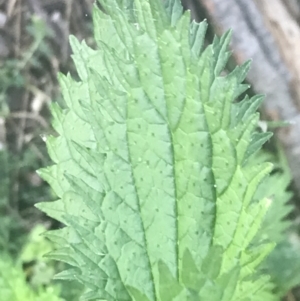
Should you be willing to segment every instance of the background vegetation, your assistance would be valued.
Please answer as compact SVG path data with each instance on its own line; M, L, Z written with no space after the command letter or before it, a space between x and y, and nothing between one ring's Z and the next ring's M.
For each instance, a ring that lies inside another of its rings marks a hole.
M43 255L53 249L51 243L39 235L47 229L54 229L60 226L33 207L35 203L54 199L51 190L39 177L36 170L50 163L46 152L43 136L52 131L50 124L48 106L51 101L62 102L56 76L58 71L71 73L76 76L70 56L68 37L72 33L80 39L84 38L89 45L93 46L91 15L94 0L0 0L0 255L0 296L3 301L59 300L76 301L82 288L74 283L66 283L62 286L60 282L51 280L54 274L63 269L62 265L48 260ZM214 33L218 34L230 27L240 26L244 30L234 30L233 43L234 59L239 63L249 58L253 58L253 68L247 80L252 84L253 92L264 92L267 97L262 112L261 129L274 129L276 136L267 146L263 159L267 158L274 162L276 168L274 173L278 180L264 183L260 188L261 192L268 192L276 206L282 206L281 217L286 219L286 232L283 237L278 229L272 223L272 219L266 221L269 230L279 243L278 249L266 263L269 269L273 269L275 278L287 301L300 300L299 287L300 282L299 197L300 177L298 171L300 159L300 153L296 151L300 144L300 137L297 130L298 122L298 73L297 64L290 64L291 57L295 58L300 40L299 28L300 4L296 1L274 1L280 9L282 20L276 19L277 28L283 22L287 22L294 31L294 38L292 46L287 47L274 29L274 20L263 0L258 6L255 1L229 0L216 1L210 0L185 0L184 5L192 10L194 18L199 21L207 17L211 23L207 42L211 41ZM253 36L259 41L256 51L250 51L255 43ZM225 16L220 13L229 6ZM245 45L240 43L243 36ZM244 15L239 20L241 10ZM289 206L284 205L289 200Z

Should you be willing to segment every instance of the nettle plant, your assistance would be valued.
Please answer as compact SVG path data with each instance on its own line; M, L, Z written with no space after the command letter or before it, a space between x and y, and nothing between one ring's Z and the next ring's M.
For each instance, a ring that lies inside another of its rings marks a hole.
M250 65L248 61L227 75L221 75L230 55L228 48L230 32L215 40L203 50L206 23L190 22L190 11L184 12L179 0L126 0L101 0L103 11L95 7L94 12L95 39L98 47L95 51L72 36L70 40L80 81L76 81L69 76L59 75L63 96L68 108L64 109L56 104L52 104L53 125L59 136L47 138L48 151L55 164L42 170L41 176L50 183L60 200L37 205L41 210L66 225L63 229L48 232L47 236L57 244L57 250L47 256L67 263L73 267L57 275L57 279L78 280L87 288L82 300L135 301L228 301L277 300L269 275L263 273L261 263L275 245L265 236L260 238L260 229L270 203L268 198L257 200L253 197L259 184L271 169L271 164L258 162L251 159L271 134L256 131L259 116L256 112L263 98L259 96L245 97L242 101L234 102L249 87L243 83Z

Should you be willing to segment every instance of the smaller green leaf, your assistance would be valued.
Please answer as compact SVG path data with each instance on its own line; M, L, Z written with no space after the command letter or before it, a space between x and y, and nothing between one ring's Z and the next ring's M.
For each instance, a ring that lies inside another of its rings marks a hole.
M183 265L181 278L183 283L186 288L192 289L198 291L203 286L205 282L205 278L201 276L203 275L201 273L197 268L195 262L191 254L188 250L186 250L183 255L182 264Z
M167 300L172 300L176 298L182 292L183 288L172 275L169 269L165 263L161 261L158 262L159 278L159 292L160 298L162 301Z
M273 281L276 285L276 289L278 293L278 295L283 296L292 288L300 284L300 248L299 241L296 241L294 236L294 241L286 239L278 244L274 250L267 258L264 264L270 274Z
M131 301L150 301L147 297L138 290L130 286L126 286L126 288L129 294L132 298L133 300Z
M222 263L222 258L224 251L222 247L220 246L212 246L203 262L201 269L204 274L211 279L215 279L219 276Z
M240 269L239 267L235 267L228 273L224 274L216 281L218 285L222 288L226 288L223 292L222 299L219 301L231 301L236 289L240 275Z

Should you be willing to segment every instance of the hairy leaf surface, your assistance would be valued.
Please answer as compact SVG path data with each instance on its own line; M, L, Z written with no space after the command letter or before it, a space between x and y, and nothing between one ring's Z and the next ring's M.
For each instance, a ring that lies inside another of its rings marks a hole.
M50 184L60 200L38 205L44 212L65 224L65 228L47 234L59 247L48 256L66 262L74 267L56 276L62 279L76 279L87 287L83 300L100 298L110 301L199 300L222 301L258 300L262 295L267 300L277 300L270 294L269 277L255 274L258 265L272 248L272 244L249 247L263 220L268 206L266 201L251 202L258 185L271 169L270 164L249 164L249 160L269 137L269 134L255 132L258 119L257 109L262 97L246 98L237 104L233 101L249 87L242 83L249 68L248 61L225 77L221 73L229 57L228 46L230 39L230 31L202 50L203 41L207 25L190 22L190 12L183 13L179 0L162 1L158 0L113 1L101 1L105 12L95 8L94 13L95 37L98 47L95 51L71 36L74 61L80 78L79 83L69 76L60 75L59 79L67 108L63 109L56 104L52 105L53 123L59 137L48 137L47 144L50 156L55 164L41 171L42 175Z

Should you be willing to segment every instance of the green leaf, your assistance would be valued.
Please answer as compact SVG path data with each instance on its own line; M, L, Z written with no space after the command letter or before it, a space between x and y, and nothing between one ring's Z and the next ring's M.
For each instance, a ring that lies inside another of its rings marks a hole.
M184 252L183 260L183 266L182 271L181 280L183 284L186 288L191 289L195 291L200 290L201 288L204 284L206 279L205 278L203 274L198 270L193 258L190 252L188 250Z
M128 285L127 289L132 298L133 301L149 301L149 300L146 296L136 289L132 287L129 287Z
M203 261L201 269L204 274L211 279L215 279L219 276L222 263L222 257L224 250L219 246L213 246L209 251L206 257Z
M47 146L54 165L42 170L41 175L49 182L59 198L57 202L38 204L39 209L66 224L65 228L47 235L59 246L48 256L69 263L74 269L57 276L64 279L76 279L85 285L87 292L84 296L86 300L96 298L114 301L146 300L175 301L183 300L240 301L269 290L267 277L256 274L263 256L258 256L251 244L261 225L268 207L266 201L251 202L258 185L271 169L271 164L250 164L247 159L255 153L268 136L255 133L258 119L256 110L262 98L245 99L238 105L233 102L248 87L242 83L249 68L248 61L226 76L220 75L229 57L230 32L214 40L213 44L202 50L206 24L190 23L190 12L183 13L179 0L159 1L136 0L132 1L103 1L104 13L95 8L94 19L97 49L93 50L72 36L70 40L73 51L73 57L80 79L78 83L69 76L60 75L59 80L67 107L64 111L56 105L52 106L53 123L59 137L48 137ZM271 245L263 245L263 255L270 251ZM246 278L253 275L255 281Z
M160 300L174 300L179 297L180 293L182 292L183 288L173 276L167 266L161 260L158 264L159 278L159 292Z

